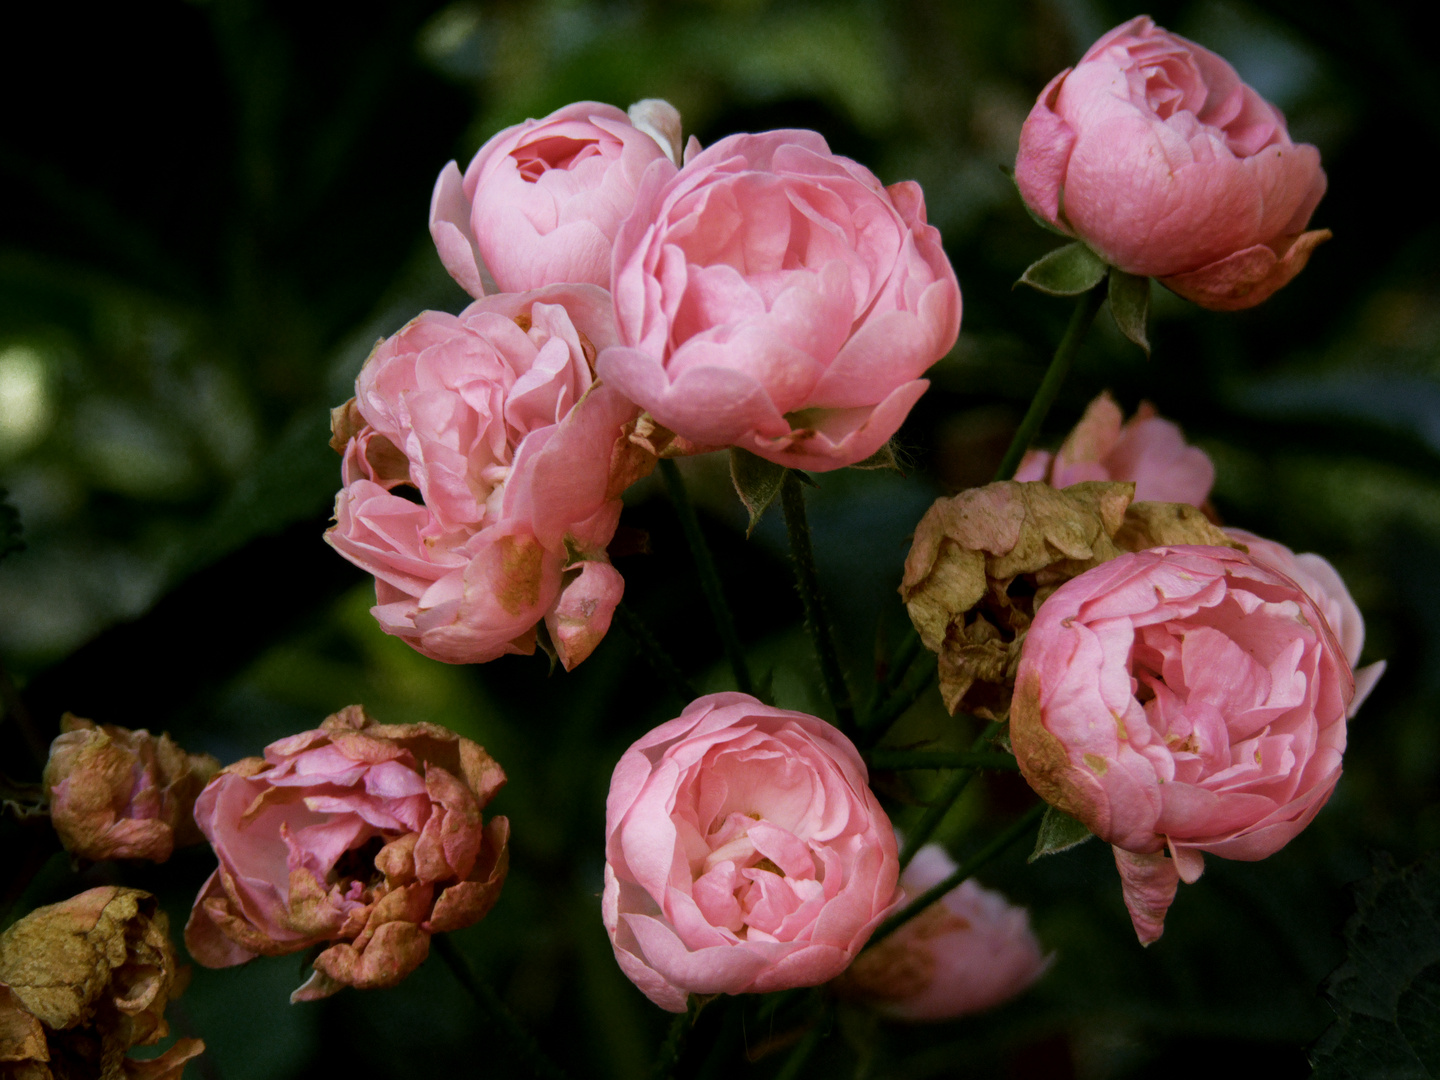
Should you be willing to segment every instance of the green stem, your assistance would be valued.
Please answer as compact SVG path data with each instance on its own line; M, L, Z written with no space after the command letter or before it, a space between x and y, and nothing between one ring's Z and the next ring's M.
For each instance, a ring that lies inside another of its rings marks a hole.
M678 697L688 704L699 695L655 636L635 612L622 603L615 608L614 620L632 640L643 657Z
M833 630L828 618L819 586L805 504L805 493L794 470L786 472L781 491L782 504L792 557L795 567L797 589L800 594L806 615L806 621L819 662L822 678L834 709L838 728L849 736L855 730L855 715L850 693L840 663Z
M900 865L902 870L906 867L919 849L926 843L977 774L977 769L959 769L949 780L939 798L928 807L916 827L907 834L905 843L900 855ZM978 753L1000 731L1001 722L991 722L972 744L970 753Z
M901 683L918 654L922 644L918 633L911 624L893 652L883 676L877 678L861 722L861 727L871 727L878 712L888 698Z
M1002 752L959 752L937 751L873 750L864 755L871 768L889 770L937 769L985 769L1001 771L1018 771L1018 764L1012 755Z
M658 470L678 517L695 561L701 586L732 669L737 687L741 692L753 695L755 690L730 610L726 602L713 555L704 538L693 504L688 495L681 473L673 460L660 459Z
M867 717L866 726L869 742L878 741L893 722L906 712L930 686L938 674L938 668L932 663L926 666L893 696L888 698L883 706L876 712Z
M775 1075L774 1080L797 1080L807 1062L824 1036L827 1017L822 1015L805 1035L789 1056L782 1067Z
M651 1072L652 1080L667 1080L671 1077L683 1054L686 1042L692 1026L692 1013L688 1010L676 1015L672 1021L665 1041L661 1047Z
M943 880L923 893L901 911L891 917L876 930L866 947L871 947L898 929L975 873L1038 823L1046 808L1046 804L1042 803L1033 807L1025 814Z
M515 1016L493 988L476 976L468 963L445 933L432 936L432 944L457 980L471 995L491 1022L505 1031L523 1062L532 1074L542 1080L569 1080L568 1074L545 1055L534 1038Z
M995 474L995 481L1009 480L1013 477L1026 451L1038 433L1065 380L1075 356L1106 295L1105 280L1080 297L1050 365Z

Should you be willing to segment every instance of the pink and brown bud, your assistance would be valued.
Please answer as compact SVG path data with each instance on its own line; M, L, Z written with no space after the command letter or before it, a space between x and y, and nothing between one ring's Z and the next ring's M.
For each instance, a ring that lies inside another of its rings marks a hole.
M63 902L36 909L0 935L0 1075L31 1080L90 1076L100 1080L180 1080L185 1062L203 1052L204 1042L184 1037L158 1058L139 1062L125 1056L130 1047L155 1044L169 1033L164 1014L168 1002L181 994L189 971L177 965L166 916L151 895L138 890L110 886L92 889Z
M144 729L134 731L113 725L99 725L67 713L61 721L62 734L53 741L43 779L50 802L51 820L65 848L75 857L89 859L146 859L163 863L176 847L202 840L191 813L197 796L221 764L209 754L188 754L164 733L157 738Z
M1010 903L1002 894L985 888L969 878L877 945L865 950L835 984L838 993L866 1002L881 1014L901 1021L940 1021L980 1012L1004 1003L1029 988L1047 969L1050 962L1031 928L1027 911ZM917 853L899 881L907 905L919 895L948 877L957 866L938 844L928 844Z
M272 743L261 758L247 758L225 769L209 784L196 803L195 818L216 851L220 865L198 895L184 936L191 954L206 967L228 967L262 955L283 955L323 944L310 979L292 994L291 1001L324 998L347 985L365 988L394 986L426 959L431 934L469 926L487 914L498 897L508 866L508 819L499 816L482 823L482 810L506 781L502 768L481 746L434 724L382 725L355 705L326 718L321 728Z

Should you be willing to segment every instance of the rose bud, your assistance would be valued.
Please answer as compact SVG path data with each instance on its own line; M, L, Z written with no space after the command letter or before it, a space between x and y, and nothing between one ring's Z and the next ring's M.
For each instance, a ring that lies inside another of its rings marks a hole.
M114 859L146 859L163 863L177 846L200 842L202 837L193 822L192 811L196 796L221 765L209 754L188 754L164 733L157 738L144 729L133 731L113 725L101 725L66 713L61 722L62 734L53 741L42 781L49 798L51 820L65 848L75 857L93 860Z
M653 467L654 458L628 440L624 432L639 410L592 375L594 352L615 340L608 293L587 284L479 299L458 316L428 311L376 347L357 378L355 400L333 413L334 441L344 456L334 524L325 537L340 554L376 577L377 606L371 610L383 628L429 657L452 663L484 662L507 653L533 653L541 620L566 670L583 661L607 631L624 584L605 554L618 523L623 488Z
M926 224L922 190L912 181L885 187L865 167L830 152L824 138L809 130L733 135L698 153L693 141L683 171L653 164L642 180L633 211L615 239L612 288L623 346L601 352L598 372L665 427L699 447L739 446L780 465L820 471L857 463L879 451L929 384L919 376L955 344L962 314L959 286L934 228Z
M669 103L650 98L633 107L630 115L613 106L591 102L571 104L540 120L529 120L498 132L478 151L463 175L453 160L440 172L430 207L430 231L444 266L464 289L476 298L495 292L520 292L560 283L590 283L606 289L610 284L611 250L618 229L633 205L637 186L647 167L659 161L673 174L678 158L680 116Z
M1013 479L1020 481L1045 481L1058 489L1090 480L1126 480L1135 482L1135 502L1186 503L1200 508L1205 502L1214 483L1215 469L1206 452L1186 443L1178 426L1160 417L1148 402L1142 402L1135 415L1122 425L1122 412L1107 391L1091 401L1082 418L1055 454L1035 449L1026 453Z
M182 1037L158 1057L142 1061L124 1056L132 1047L154 1045L169 1034L164 1012L169 1002L180 995L188 978L188 968L178 967L166 916L152 895L133 889L110 886L88 890L65 901L36 909L0 934L0 1075L18 1080L49 1080L53 1077L94 1077L100 1080L180 1080L185 1063L205 1050L202 1040Z
M1059 74L1043 89L1022 129L1015 178L1028 208L1051 226L1082 241L1108 263L1130 274L1153 276L1186 299L1215 310L1236 310L1260 303L1302 270L1315 246L1332 235L1326 230L1304 231L1327 186L1316 147L1291 142L1282 114L1245 83L1224 59L1140 16L1112 30L1093 45L1076 66Z
M1224 532L1232 541L1245 545L1251 556L1294 581L1310 596L1325 618L1353 671L1356 692L1349 706L1348 717L1353 717L1386 669L1386 661L1381 660L1357 669L1364 643L1365 633L1363 617L1338 572L1326 559L1315 553L1295 553L1286 546L1237 528L1225 528Z
M810 715L767 706L747 694L721 693L698 698L676 719L661 725L631 746L614 769L606 809L606 864L602 914L618 961L625 974L659 1007L684 1012L688 994L764 992L824 983L845 969L897 900L898 857L894 831L867 783L866 769L854 745L832 726Z
M1299 585L1257 557L1221 547L1178 546L1122 555L1065 583L1040 605L1021 650L1011 714L1011 743L1025 778L1042 797L1114 846L1128 908L1142 944L1157 940L1179 880L1198 880L1206 853L1252 861L1274 854L1305 827L1325 803L1339 778L1354 684L1349 663L1319 607Z
M836 983L837 992L865 1002L886 1017L903 1021L941 1021L987 1010L1019 995L1039 979L1051 963L1031 929L1027 911L1008 902L1004 896L968 879L882 941L863 952ZM957 866L938 844L927 844L916 853L900 880L906 904L950 875Z
M328 718L320 728L270 744L261 758L248 758L226 768L208 785L196 803L196 817L220 863L199 894L184 935L188 949L206 967L229 967L261 955L282 955L322 945L309 980L292 994L291 1001L325 998L346 985L367 988L394 986L426 959L431 934L461 929L481 919L496 902L508 868L508 820L499 816L482 825L481 811L506 780L500 765L475 743L434 724L382 725L367 716L361 706L351 706Z

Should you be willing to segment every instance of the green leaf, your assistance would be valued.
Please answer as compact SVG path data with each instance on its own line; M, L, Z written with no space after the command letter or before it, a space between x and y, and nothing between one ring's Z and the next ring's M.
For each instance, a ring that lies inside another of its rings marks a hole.
M1050 252L1029 266L1016 284L1025 284L1050 295L1063 296L1079 295L1092 289L1104 279L1109 266L1083 243L1075 242Z
M1046 809L1039 827L1035 846L1027 861L1032 862L1043 856L1063 852L1093 838L1093 834L1080 822L1049 805Z
M771 462L738 447L732 447L730 453L730 465L732 481L739 497L749 513L748 538L769 506L780 493L786 471L785 467Z
M1354 1080L1382 1076L1395 1080L1440 1080L1440 1029L1435 1021L1440 1009L1440 853L1434 853L1398 871L1388 857L1378 858L1373 873L1356 888L1357 912L1346 925L1347 959L1329 978L1325 991L1338 1017L1311 1051L1314 1080Z
M22 528L18 512L7 500L8 493L5 488L0 488L0 560L10 553L17 553L25 549L25 544L22 538Z
M1150 354L1147 331L1150 285L1149 276L1128 274L1112 266L1109 273L1108 292L1111 314L1122 334L1145 351L1147 358Z

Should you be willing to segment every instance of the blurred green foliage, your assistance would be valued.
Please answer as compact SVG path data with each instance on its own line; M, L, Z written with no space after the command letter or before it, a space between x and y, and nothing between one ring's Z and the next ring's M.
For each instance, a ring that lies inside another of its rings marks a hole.
M425 307L458 310L465 298L439 267L424 227L430 185L445 160L467 158L497 128L580 99L670 98L704 144L732 131L811 126L887 180L919 179L965 290L965 330L900 437L907 472L827 474L810 497L818 560L858 692L906 624L895 591L910 529L934 496L988 479L1064 325L1069 305L1009 286L1056 239L1031 224L1003 173L1035 93L1104 30L1136 13L1109 0L530 0L292 5L256 0L148 0L132 5L33 5L8 17L13 48L0 75L11 109L0 137L0 478L23 523L28 547L0 563L0 654L25 698L8 695L0 739L7 774L38 775L26 737L50 739L62 710L159 730L232 761L355 700L386 721L436 720L486 744L512 777L496 807L514 821L514 869L499 907L457 942L575 1076L642 1076L668 1023L618 973L598 919L604 797L612 764L632 739L681 708L617 631L577 673L549 675L538 657L456 669L421 658L373 625L369 583L320 543L339 474L324 428L372 343ZM1101 388L1174 417L1217 461L1216 507L1226 520L1332 559L1368 617L1367 660L1385 656L1391 667L1352 728L1345 779L1317 823L1276 857L1254 866L1212 859L1202 881L1183 889L1162 942L1145 952L1134 943L1107 850L1093 843L1026 867L1019 849L981 875L1029 906L1056 966L1030 995L990 1015L917 1030L843 1011L810 1068L873 1077L1186 1077L1228 1072L1308 1076L1306 1049L1334 1018L1318 987L1344 956L1339 931L1375 847L1406 863L1440 842L1440 279L1432 257L1440 232L1409 155L1440 133L1440 102L1411 7L1326 0L1166 0L1151 15L1227 56L1322 152L1332 186L1314 221L1336 233L1298 280L1259 310L1208 314L1154 289L1149 361L1101 318L1046 429L1053 444ZM191 1074L235 1080L346 1070L357 1076L522 1075L446 970L433 960L400 988L289 1007L300 964L292 957L196 974L175 1023L211 1045ZM780 705L826 710L773 510L749 539L723 454L685 463L756 671L770 673ZM681 535L657 482L631 490L625 523L649 532L652 553L620 559L629 604L664 633L684 671L703 691L729 686ZM24 894L4 896L12 913L118 877L161 894L178 928L212 857L192 849L159 868L70 867L48 838L4 819L0 834ZM701 1013L692 1042L718 1039L732 1057L684 1059L681 1075L773 1075L788 1036L784 1022L718 1004ZM975 783L938 834L963 856L1030 799L1015 776ZM945 715L933 690L906 715L891 740L961 750L975 734ZM902 826L917 816L940 778L920 773L876 777Z

